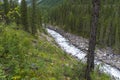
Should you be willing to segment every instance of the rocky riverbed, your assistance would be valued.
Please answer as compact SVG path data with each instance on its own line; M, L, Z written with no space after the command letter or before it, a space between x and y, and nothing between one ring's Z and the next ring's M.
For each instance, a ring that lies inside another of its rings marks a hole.
M120 55L118 55L114 54L113 50L110 48L109 47L102 49L98 48L97 47L95 51L96 55L95 53L96 59L97 59L111 65L112 66L113 66L120 70ZM73 45L77 47L83 51L87 53L88 47L88 43L89 43L88 39L86 39L82 37L74 35L75 34L68 33L57 27L54 27L50 25L46 25L48 26L46 27L56 31L62 35L69 40L69 42L73 44Z

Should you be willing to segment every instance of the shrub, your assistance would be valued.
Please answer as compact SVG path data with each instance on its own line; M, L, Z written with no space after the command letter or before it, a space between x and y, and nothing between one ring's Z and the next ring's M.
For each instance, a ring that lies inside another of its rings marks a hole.
M21 74L21 69L23 69L24 68L26 64L26 60L25 60L28 55L28 52L29 54L31 47L32 49L32 37L25 32L21 30L16 30L11 28L7 26L5 27L0 27L1 32L0 33L0 58L1 56L0 61L0 63L4 66L3 69L0 68L6 75L6 78L9 79L16 78L16 77L16 75L18 79L18 75ZM15 77L13 77L14 75Z

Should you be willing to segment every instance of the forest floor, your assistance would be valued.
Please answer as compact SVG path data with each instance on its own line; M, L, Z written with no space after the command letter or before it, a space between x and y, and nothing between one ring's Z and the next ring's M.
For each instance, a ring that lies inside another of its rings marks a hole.
M120 55L119 54L115 54L113 50L111 50L113 49L109 47L103 48L101 48L97 47L95 51L96 55L95 53L96 58L95 56L96 59L111 65L111 66L115 67L120 70L120 57L119 59ZM83 51L87 53L88 49L89 40L80 36L79 36L66 32L63 30L57 27L58 26L47 25L47 27L58 32L59 33L69 40L70 42L71 43L78 48Z

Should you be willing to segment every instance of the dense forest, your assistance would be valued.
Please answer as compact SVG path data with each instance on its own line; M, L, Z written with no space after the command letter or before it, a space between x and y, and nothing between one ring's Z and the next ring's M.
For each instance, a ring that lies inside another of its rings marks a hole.
M97 43L97 47L104 48L109 47L113 49L116 54L119 54L120 50L120 22L119 24L120 18L119 20L120 14L120 5L119 7L120 1L109 0L0 0L0 80L111 80L113 77L99 70L99 65L95 67L94 61L95 53L94 53ZM53 26L57 25L58 27L66 32L80 36L89 39L89 44L88 55L85 57L87 61L87 63L83 63L82 61L75 57L70 55L60 47L52 36L48 33L46 27L49 25L53 25Z
M86 0L88 1L82 0L65 0L65 2L56 7L52 8L51 12L49 14L50 17L47 19L49 20L51 24L58 25L65 30L84 37L87 38L89 38L90 30L91 20L91 16L92 0ZM101 3L100 7L100 12L99 23L97 33L97 43L99 46L100 47L112 47L116 53L119 53L120 51L120 26L119 28L120 22L119 24L120 18L120 5L119 7L120 1L109 0L107 1L102 0Z

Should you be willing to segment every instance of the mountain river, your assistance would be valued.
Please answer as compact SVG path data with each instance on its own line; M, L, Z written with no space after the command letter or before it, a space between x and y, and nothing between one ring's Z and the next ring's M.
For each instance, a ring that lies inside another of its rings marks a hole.
M82 61L85 62L86 60L84 59L86 59L85 55L86 57L86 53L82 51L70 43L69 40L68 40L57 32L53 30L47 28L47 32L53 37L56 42L66 53L70 54L75 57L76 57ZM100 66L99 70L100 68L100 71L102 71L110 75L110 76L115 78L115 80L120 80L120 72L117 68L113 67L112 66L97 60L95 60L95 65L99 65Z

